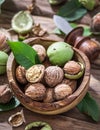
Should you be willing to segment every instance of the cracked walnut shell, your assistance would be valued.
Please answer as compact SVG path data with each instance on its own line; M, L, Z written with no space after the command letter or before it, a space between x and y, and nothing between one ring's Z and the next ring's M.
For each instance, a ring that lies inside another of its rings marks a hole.
M44 65L38 64L36 65L34 65L27 70L26 71L26 78L30 83L34 83L39 82L43 79L44 73L45 68Z
M54 87L55 86L63 80L64 74L63 70L61 68L57 66L50 66L45 69L44 78L45 82L51 87Z

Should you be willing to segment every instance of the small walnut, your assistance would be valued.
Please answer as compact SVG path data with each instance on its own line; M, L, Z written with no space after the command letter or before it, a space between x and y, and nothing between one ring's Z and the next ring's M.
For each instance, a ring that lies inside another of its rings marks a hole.
M54 89L52 88L48 88L46 92L46 94L43 101L47 103L50 103L54 101Z
M41 45L37 44L33 45L32 47L37 53L41 62L43 62L46 57L46 52L45 48Z
M62 83L64 83L70 86L72 90L73 93L76 89L77 85L77 80L72 80L74 79L70 80L72 79L65 79L67 78L63 79Z
M11 89L10 89L8 84L3 84L5 85L1 85L0 88L0 103L4 103L2 104L8 103L11 99L13 95Z
M28 83L27 82L27 80L25 76L26 72L25 68L23 66L19 65L16 69L16 79L17 79L19 83L24 84Z
M25 95L26 95L32 99L38 101L39 101L43 100L46 93L46 89L44 85L40 83L36 83L32 84L29 84L26 89L25 91Z
M70 74L74 75L75 74L76 74L81 71L81 67L79 63L75 61L71 61L67 62L64 66L64 72Z
M44 75L44 71L45 69L44 65L38 64L36 65L34 65L27 70L26 71L26 78L30 83L34 83L42 81Z
M60 84L59 84L55 87L54 92L54 96L56 100L60 100L63 99L71 94L72 94L72 90L70 86L66 84L62 83Z
M45 82L51 87L53 87L57 85L57 84L61 82L64 76L64 72L63 71L60 67L56 66L50 66L45 69L44 78Z

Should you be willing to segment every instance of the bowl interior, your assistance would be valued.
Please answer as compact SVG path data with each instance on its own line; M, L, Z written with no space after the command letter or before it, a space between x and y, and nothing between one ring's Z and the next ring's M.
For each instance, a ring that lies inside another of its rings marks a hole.
M90 64L88 59L86 55L77 49L73 48L75 52L74 56L75 60L80 61L85 67L84 75L78 80L77 88L75 92L69 96L63 99L64 100L57 101L50 103L46 103L34 101L30 98L24 94L23 89L24 88L21 84L17 82L15 75L15 70L18 64L16 62L12 53L10 55L8 59L7 66L7 74L9 83L11 88L15 95L21 103L22 104L27 108L32 111L42 114L52 115L61 113L69 110L76 106L83 98L85 95L88 89L90 77ZM39 44L43 45L47 50L48 46L55 42L55 41L51 39L37 38L32 38L27 40L26 40L23 42L30 44L30 45Z

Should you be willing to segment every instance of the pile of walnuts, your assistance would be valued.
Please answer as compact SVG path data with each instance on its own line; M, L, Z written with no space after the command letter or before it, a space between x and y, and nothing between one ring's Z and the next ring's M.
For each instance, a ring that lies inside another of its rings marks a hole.
M16 69L16 78L19 83L24 85L24 91L25 95L26 95L35 101L45 102L46 103L50 103L52 102L61 100L70 95L77 89L77 79L72 79L66 78L65 74L68 73L72 75L74 75L80 72L81 70L81 66L76 61L72 60L66 63L63 67L51 65L46 54L46 52L45 48L41 45L33 45L33 48L36 50L40 60L42 63L43 64L38 64L34 65L28 69L26 70L23 66L19 65Z

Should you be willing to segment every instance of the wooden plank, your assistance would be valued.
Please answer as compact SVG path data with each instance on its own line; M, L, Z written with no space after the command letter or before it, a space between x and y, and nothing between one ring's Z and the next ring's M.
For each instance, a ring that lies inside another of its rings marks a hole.
M0 122L7 122L8 119L10 115L15 113L19 111L23 108L24 113L26 121L26 123L21 126L17 128L13 128L13 130L23 130L28 123L35 121L44 121L48 123L52 126L53 130L68 130L66 129L71 130L99 130L100 124L98 123L99 124L95 123L91 123L84 121L82 121L68 117L66 116L67 117L59 115L51 116L42 115L34 113L22 107L19 107L13 110L8 112L4 112L0 113Z

